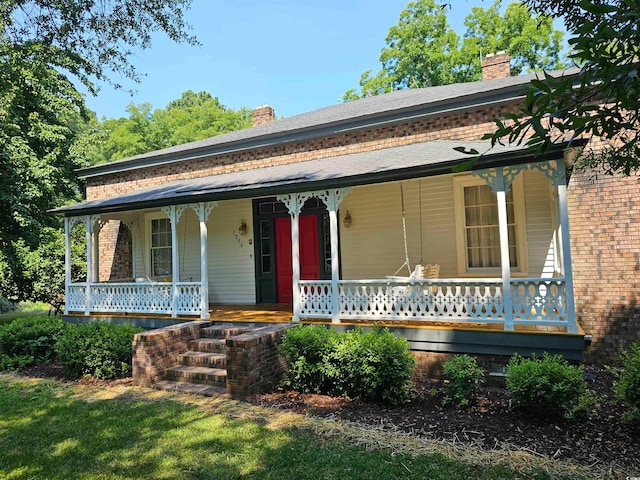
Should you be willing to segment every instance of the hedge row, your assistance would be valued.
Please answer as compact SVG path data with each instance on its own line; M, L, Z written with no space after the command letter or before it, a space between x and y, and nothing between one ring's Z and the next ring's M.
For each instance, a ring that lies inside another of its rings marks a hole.
M119 326L106 323L64 324L59 317L33 316L16 319L10 323L0 326L0 370L16 370L32 365L58 361L62 365L66 375L71 378L77 378L87 375L105 379L125 377L131 375L132 351L131 347L133 335L143 329L127 326Z

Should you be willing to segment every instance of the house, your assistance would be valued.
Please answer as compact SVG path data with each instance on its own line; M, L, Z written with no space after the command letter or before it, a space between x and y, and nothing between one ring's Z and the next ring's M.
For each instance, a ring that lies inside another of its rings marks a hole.
M219 306L250 309L257 305L278 305L294 321L326 322L336 326L381 322L408 339L418 358L446 352L466 352L494 357L547 351L582 360L587 337L592 343L586 361L606 362L621 346L596 350L612 332L606 308L619 308L624 341L638 337L638 314L630 292L637 290L638 254L638 219L627 220L626 210L637 209L637 176L615 184L630 191L615 223L601 223L612 202L621 200L611 182L593 186L586 174L568 176L576 144L558 145L543 157L534 158L520 146L491 147L479 138L494 127L493 119L520 106L531 75L509 77L509 56L503 53L483 59L484 81L397 92L336 105L278 121L269 105L254 110L255 127L80 170L79 177L86 181L87 201L55 210L64 215L67 248L66 317L104 315L134 317L138 315L164 320L215 319ZM85 225L87 246L87 281L71 282L69 236L76 225ZM617 291L608 291L606 268L616 269ZM416 274L416 265L431 266L432 275ZM598 257L597 248L605 248L613 257ZM479 153L469 155L454 149L461 146ZM456 169L474 159L471 168ZM636 317L628 321L627 305Z

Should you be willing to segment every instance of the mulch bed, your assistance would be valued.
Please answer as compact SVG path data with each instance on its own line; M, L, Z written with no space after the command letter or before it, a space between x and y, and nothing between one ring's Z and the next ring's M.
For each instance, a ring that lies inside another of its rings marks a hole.
M615 466L640 473L640 425L621 422L622 408L614 402L612 392L613 374L609 371L588 368L589 385L602 399L594 417L565 420L560 413L527 411L521 408L511 408L507 391L502 387L485 387L480 397L471 407L463 408L452 405L443 406L443 386L440 380L423 380L415 383L415 399L401 406L392 406L313 394L305 394L289 391L279 391L258 397L256 402L263 405L315 416L335 418L402 431L430 439L460 442L487 450L505 448L520 449L558 459L565 459L587 466Z

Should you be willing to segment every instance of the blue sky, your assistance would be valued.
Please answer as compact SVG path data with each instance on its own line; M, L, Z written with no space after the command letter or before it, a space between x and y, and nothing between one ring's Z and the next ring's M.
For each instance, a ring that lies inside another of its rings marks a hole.
M87 96L88 107L96 112L99 118L125 116L128 103L150 102L154 108L161 108L187 90L206 91L219 98L222 104L235 109L245 106L252 108L265 104L273 105L277 115L287 117L336 103L347 89L357 86L360 75L364 70L380 68L378 58L389 28L396 23L408 0L193 0L192 8L185 14L202 46L178 45L161 36L156 36L151 49L136 53L132 60L143 77L141 83L125 82L126 89L135 89L137 93L133 97L126 91L115 91L108 85L103 86L97 97ZM458 0L453 2L448 15L450 23L459 34L463 33L462 21L474 5L490 6L491 1Z

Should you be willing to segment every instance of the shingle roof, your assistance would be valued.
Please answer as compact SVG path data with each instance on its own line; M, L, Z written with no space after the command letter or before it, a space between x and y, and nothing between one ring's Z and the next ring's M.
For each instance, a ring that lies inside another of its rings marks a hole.
M451 172L451 167L475 157L453 150L462 142L438 140L372 151L274 166L265 167L174 182L113 197L89 201L57 209L52 212L73 215L105 213L185 203L273 195L284 193L369 184ZM464 147L476 149L482 156L478 158L477 168L507 163L512 164L531 160L522 147L514 146L497 146L490 150L490 142L478 141L472 142L464 141Z
M530 74L521 76L425 88L401 90L386 94L334 105L254 127L163 149L113 162L79 170L79 176L83 178L168 162L178 161L202 156L229 152L269 145L280 142L302 140L330 133L343 132L381 123L387 123L418 116L423 116L444 111L501 101L522 96L525 87L537 74ZM551 72L555 76L576 74L579 70L574 68L564 71Z

